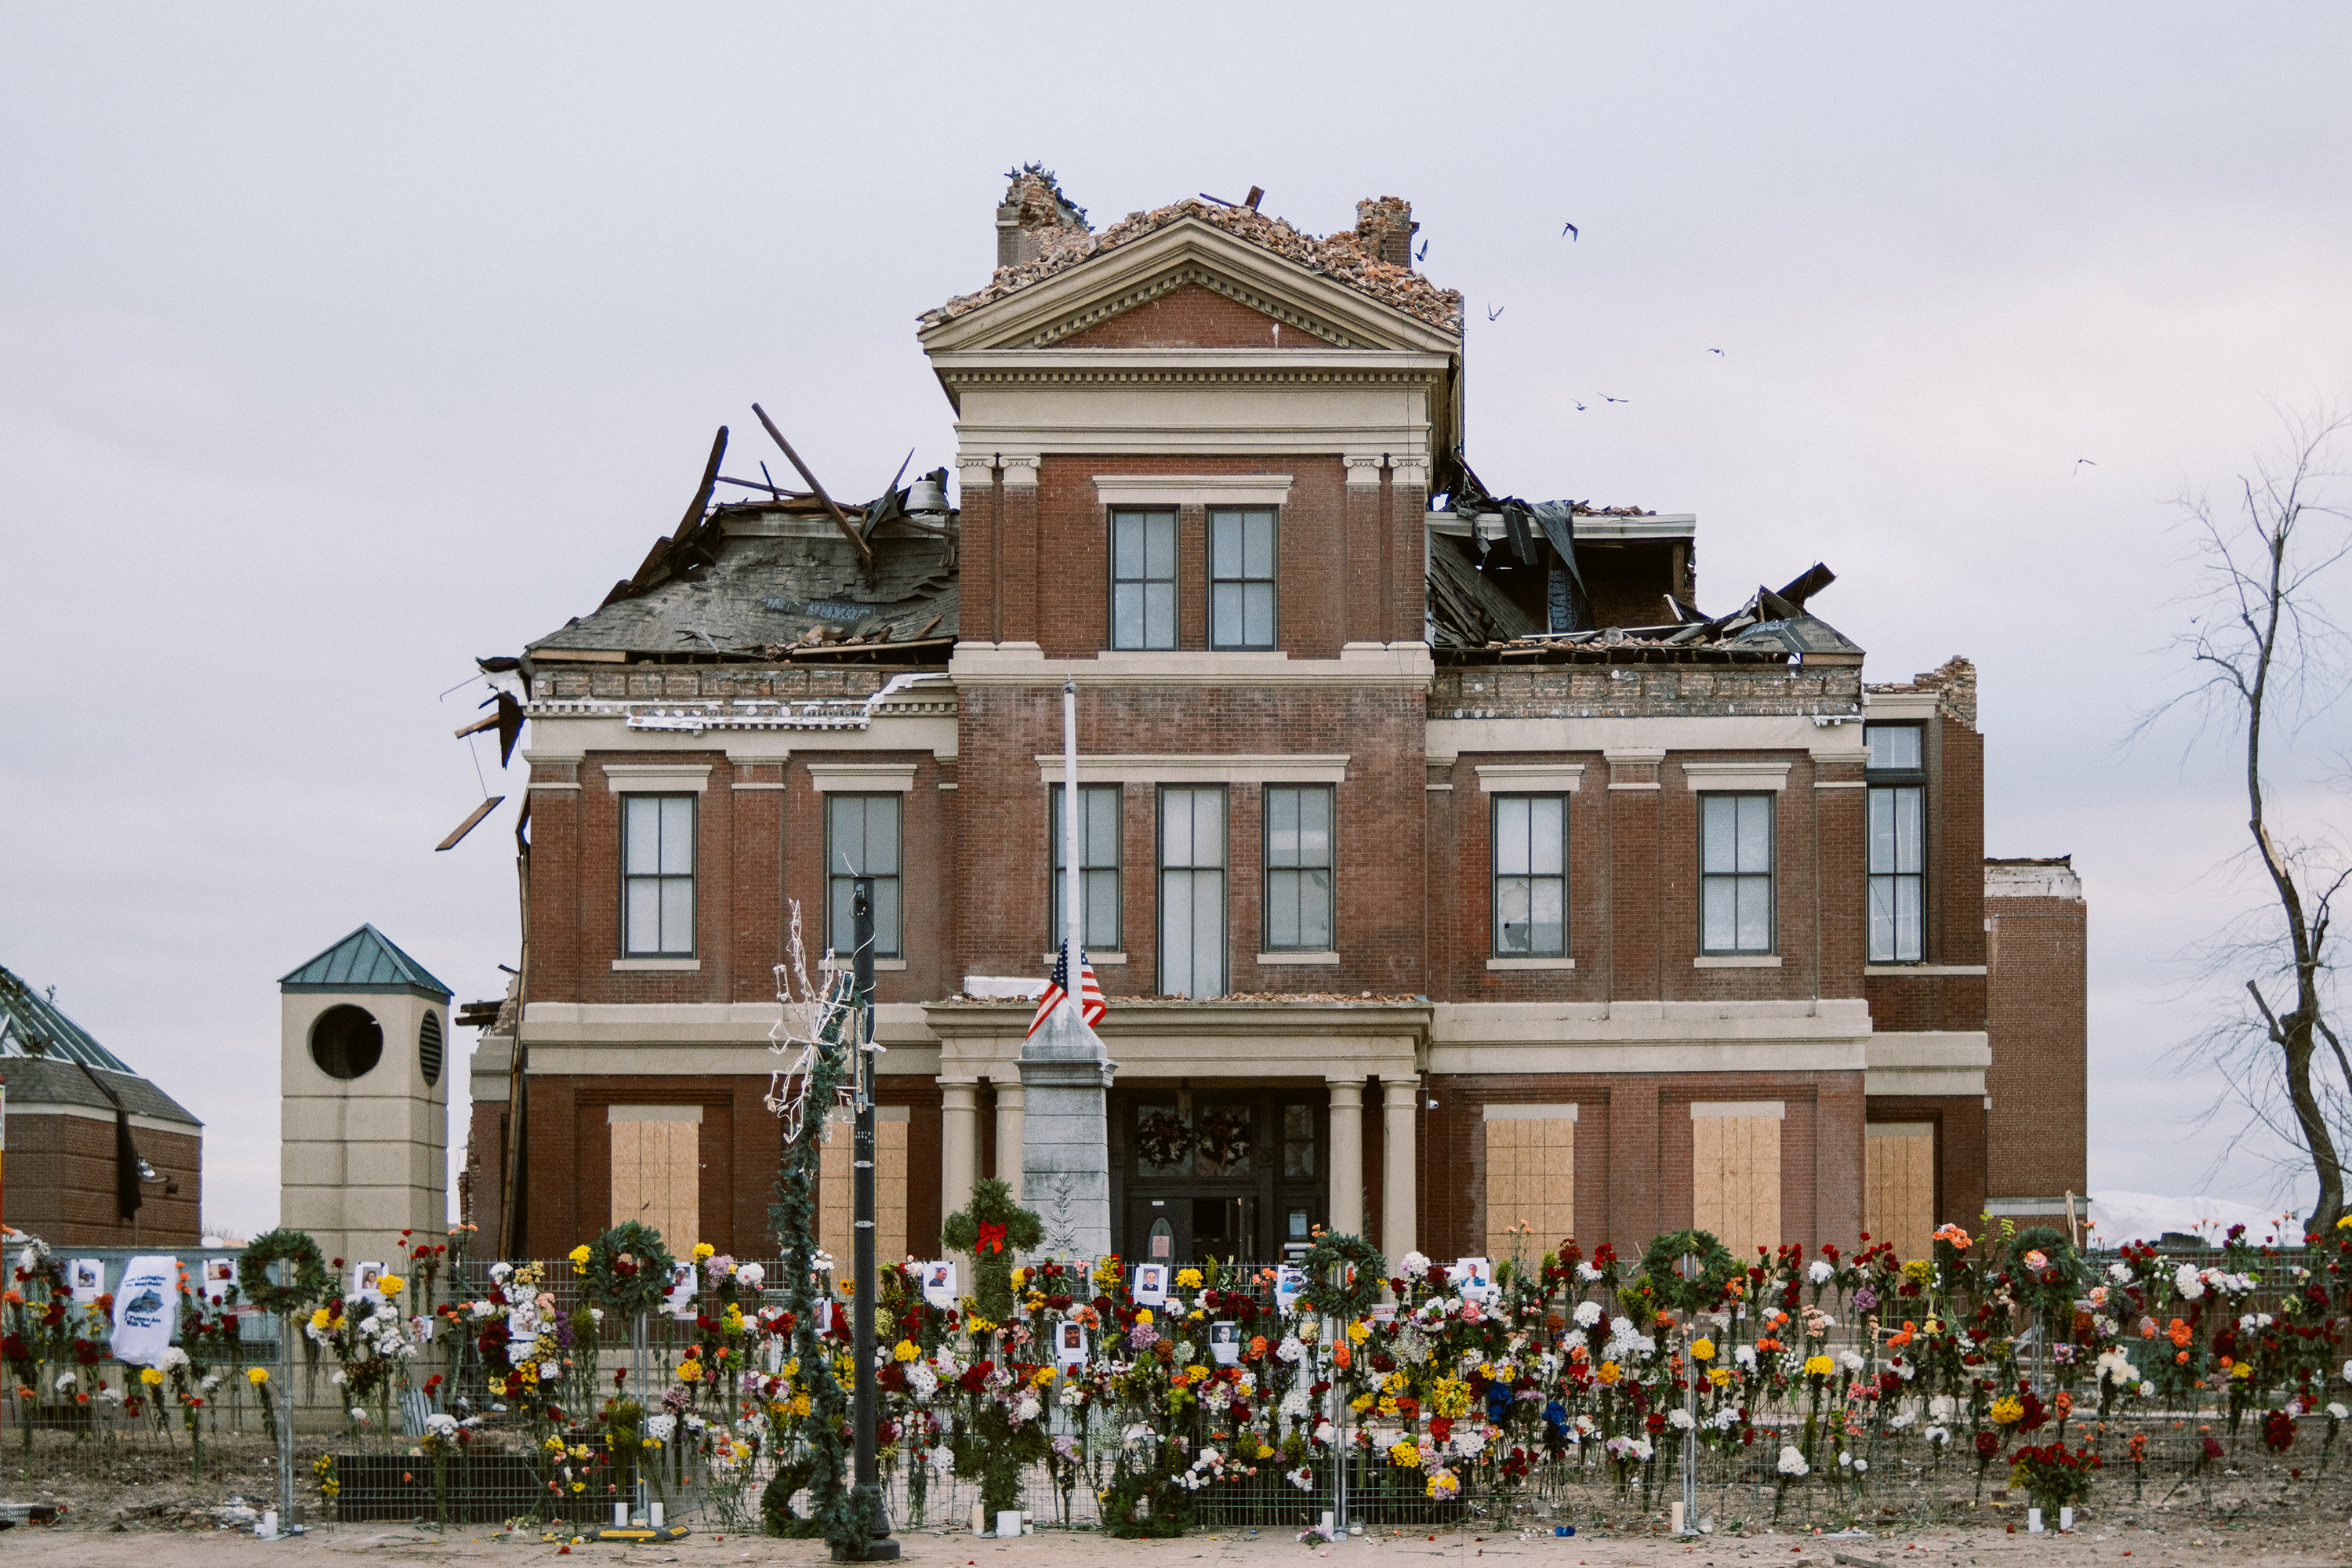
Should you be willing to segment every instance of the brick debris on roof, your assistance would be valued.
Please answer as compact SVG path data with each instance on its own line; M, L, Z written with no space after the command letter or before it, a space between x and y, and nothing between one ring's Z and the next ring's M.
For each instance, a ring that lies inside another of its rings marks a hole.
M1129 216L1098 234L1061 216L1069 205L1038 173L1024 170L1015 178L1005 205L1021 207L1023 226L1039 247L1037 258L1023 266L999 268L986 287L920 315L920 327L935 326L1001 300L1089 259L1187 219L1202 221L1422 321L1458 334L1463 329L1462 294L1436 287L1416 270L1379 259L1377 249L1381 238L1405 218L1409 205L1395 197L1369 198L1359 203L1357 227L1321 237L1306 234L1286 220L1198 196Z

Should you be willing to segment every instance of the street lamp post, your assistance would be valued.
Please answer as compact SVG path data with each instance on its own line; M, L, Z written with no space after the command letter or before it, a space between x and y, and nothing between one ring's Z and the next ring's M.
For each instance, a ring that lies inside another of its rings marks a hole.
M891 1561L899 1556L899 1543L891 1538L879 1481L876 1438L875 1302L877 1293L874 1077L872 1044L875 1034L874 879L859 876L853 882L853 978L857 1017L854 1054L853 1232L854 1478L853 1500L867 1533L859 1560Z

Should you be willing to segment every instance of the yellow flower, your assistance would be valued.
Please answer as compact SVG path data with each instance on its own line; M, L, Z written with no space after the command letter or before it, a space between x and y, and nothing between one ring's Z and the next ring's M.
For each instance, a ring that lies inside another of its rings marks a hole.
M265 1367L256 1366L248 1369L247 1375L250 1384L257 1388L269 1380L269 1371Z
M1178 1271L1175 1283L1181 1289L1192 1289L1200 1288L1202 1283L1202 1276L1198 1268L1185 1268Z
M568 1256L571 1261L577 1267L584 1267L592 1255L591 1249L586 1244L575 1247Z
M1136 1318L1137 1322L1140 1324L1150 1324L1154 1320L1152 1311L1149 1307L1140 1309L1137 1311Z
M387 1298L398 1295L404 1289L405 1282L400 1276L386 1274L379 1278L377 1289L380 1295Z
M1731 1372L1727 1368L1718 1366L1707 1369L1706 1374L1711 1384L1717 1388L1727 1387L1732 1380Z
M1399 1412L1398 1401L1392 1396L1383 1395L1378 1401L1378 1410L1380 1415L1385 1417L1395 1417Z
M799 1394L789 1404L793 1415L797 1417L806 1417L811 1412L811 1399L807 1394Z
M1908 1280L1924 1286L1931 1281L1933 1275L1933 1265L1926 1260L1912 1260L1904 1263L1902 1271Z
M1692 1342L1690 1352L1694 1360L1703 1363L1712 1360L1715 1354L1715 1347L1710 1340L1703 1337Z
M150 1387L160 1385L163 1380L163 1375L161 1371L153 1367L146 1367L140 1373L140 1381Z
M324 1331L328 1330L331 1320L329 1310L322 1307L314 1310L311 1316L310 1322L311 1327Z
M1430 1392L1430 1403L1436 1415L1450 1418L1458 1418L1467 1415L1471 1401L1471 1393L1466 1381L1447 1377L1438 1380Z
M911 1341L902 1340L894 1347L893 1353L894 1359L900 1363L909 1363L919 1359L921 1352Z
M703 1375L702 1366L697 1358L686 1358L679 1365L677 1375L679 1382L690 1384L700 1381Z
M715 1247L708 1243L698 1243L693 1247L691 1255L694 1260L700 1261L715 1255Z
M2022 1401L2015 1395L2008 1395L1992 1401L1990 1411L1990 1419L1997 1425L2005 1426L2012 1425L2021 1420L2023 1410Z
M1804 1373L1809 1375L1829 1375L1834 1372L1834 1363L1832 1358L1825 1354L1818 1354L1807 1359L1803 1366Z
M2245 1380L2251 1377L2252 1370L2251 1363L2241 1361L2232 1367L2231 1375L2233 1379Z
M1598 1374L1599 1381L1605 1385L1616 1383L1621 1375L1621 1369L1614 1361L1601 1363Z
M1350 1407L1360 1413L1370 1410L1374 1402L1374 1395L1368 1392L1354 1397L1350 1402Z
M543 1446L550 1453L560 1455L565 1451L566 1446L561 1436L550 1436L544 1442Z
M1370 1337L1370 1328L1368 1322L1362 1320L1359 1320L1349 1324L1348 1331L1349 1339L1353 1343L1360 1345Z
M1388 1450L1391 1463L1394 1467L1418 1468L1421 1463L1421 1455L1417 1445L1409 1441L1400 1440Z

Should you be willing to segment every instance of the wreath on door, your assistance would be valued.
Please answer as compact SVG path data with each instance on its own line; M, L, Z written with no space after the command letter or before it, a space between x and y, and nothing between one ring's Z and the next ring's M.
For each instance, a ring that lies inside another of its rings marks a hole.
M1307 1281L1299 1298L1317 1314L1349 1321L1366 1316L1381 1297L1388 1267L1383 1254L1369 1240L1357 1235L1324 1232L1299 1261Z
M610 1229L586 1247L587 1257L575 1264L591 1302L625 1318L656 1310L670 1293L673 1260L658 1231L637 1221L627 1221Z
M1192 1128L1174 1111L1155 1109L1140 1119L1138 1130L1138 1148L1144 1164L1159 1167L1177 1167L1183 1163L1195 1145L1195 1136Z
M1646 1287L1655 1302L1686 1317L1716 1307L1730 1284L1743 1273L1736 1258L1717 1237L1705 1230L1687 1229L1655 1237L1644 1253L1643 1274L1633 1283L1633 1291ZM1685 1258L1695 1258L1698 1271L1686 1279L1678 1267Z
M1207 1110L1201 1115L1195 1140L1198 1149L1223 1173L1246 1162L1253 1149L1253 1119L1249 1108L1243 1106L1219 1106Z

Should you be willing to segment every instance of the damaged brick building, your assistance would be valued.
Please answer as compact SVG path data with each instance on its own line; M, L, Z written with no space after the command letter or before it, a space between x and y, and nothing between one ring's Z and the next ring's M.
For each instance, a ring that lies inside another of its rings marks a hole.
M1462 300L1413 268L1411 209L1393 198L1361 203L1357 228L1318 238L1244 205L1194 198L1096 231L1046 174L1021 173L997 212L997 270L986 288L923 316L918 335L956 418L953 505L944 469L866 505L726 479L718 448L682 523L601 606L499 666L530 727L524 975L475 1055L470 1181L475 1218L519 1215L507 1255L551 1256L624 1216L743 1254L762 1251L777 1131L765 1108L774 980L797 903L812 953L846 942L846 868L878 879L883 1256L925 1255L977 1175L1019 1179L1023 1097L1014 1063L1058 922L1061 687L1079 691L1083 931L1108 1000L1115 1243L1127 1257L1278 1256L1321 1224L1441 1256L1646 1239L1696 1223L1739 1247L1882 1237L1917 1257L1938 1222L2055 1212L2084 1185L2082 889L2063 862L1986 862L1975 673L1964 659L1900 684L1866 683L1863 651L1812 612L1834 576L1818 565L1715 616L1700 609L1694 517L1495 495L1462 458ZM821 1207L845 1252L845 1140L835 1141ZM2033 936L1988 941L2007 908Z

